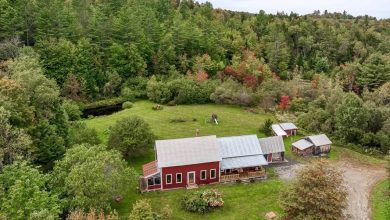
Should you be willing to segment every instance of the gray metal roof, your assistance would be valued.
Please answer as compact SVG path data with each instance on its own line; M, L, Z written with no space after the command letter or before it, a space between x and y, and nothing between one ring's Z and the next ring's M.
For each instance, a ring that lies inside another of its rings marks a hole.
M271 127L274 133L278 136L287 136L287 133L280 127L281 126L277 124L273 124Z
M268 163L265 159L263 155L253 155L251 156L236 157L230 158L226 158L222 159L221 165L221 169L225 170L226 169L232 169L249 167L253 167L257 166L268 165Z
M177 139L167 140L160 140L156 141L157 163L159 168L166 167L187 165L203 163L221 161L220 147L219 147L216 136L205 136L203 137L198 137Z
M239 157L246 156L263 154L258 140L256 135L243 135L245 136L225 137L219 138L217 139L220 146L221 157L224 158Z
M292 144L292 145L300 150L304 150L308 148L313 146L314 145L310 142L304 139L302 139L293 143Z
M299 129L294 125L296 124L290 123L281 123L279 124L282 129L285 130L290 130Z
M260 138L259 141L262 151L265 154L276 153L285 151L285 147L284 145L283 138L280 136L274 136L272 137Z
M332 143L328 137L324 134L320 134L320 135L309 136L306 138L316 146L320 146L327 145L333 144Z

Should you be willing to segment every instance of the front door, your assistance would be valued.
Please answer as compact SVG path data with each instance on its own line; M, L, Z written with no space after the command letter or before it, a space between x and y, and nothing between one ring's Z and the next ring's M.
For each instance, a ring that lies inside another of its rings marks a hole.
M192 172L188 172L187 184L189 185L194 184L195 184L195 172L194 171Z

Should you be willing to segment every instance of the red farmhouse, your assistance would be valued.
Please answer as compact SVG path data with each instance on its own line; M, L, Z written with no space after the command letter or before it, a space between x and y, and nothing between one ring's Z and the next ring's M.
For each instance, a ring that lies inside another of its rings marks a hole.
M143 175L140 179L140 188L141 192L147 191L172 189L179 188L195 188L199 185L226 182L247 180L261 178L265 178L266 175L263 166L268 164L264 157L258 140L256 135L248 135L234 137L218 138L215 136L209 136L167 140L157 140L155 146L156 160L143 166Z

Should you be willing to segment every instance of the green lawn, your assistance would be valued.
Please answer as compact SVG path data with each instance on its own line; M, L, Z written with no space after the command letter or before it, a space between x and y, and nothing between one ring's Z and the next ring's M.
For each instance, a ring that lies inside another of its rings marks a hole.
M286 187L287 183L275 179L271 179L252 183L228 184L220 184L204 186L200 187L200 189L211 188L218 188L223 194L225 205L213 212L203 215L187 212L181 209L180 204L181 197L188 191L185 189L181 189L169 191L162 191L145 193L141 195L134 193L130 194L131 199L127 199L118 204L114 204L113 206L123 218L124 217L128 216L131 210L132 203L137 199L144 198L150 200L155 210L159 210L167 205L173 210L173 219L186 219L186 220L203 218L208 219L264 219L265 212L273 211L280 216L283 212L280 206L280 193L283 188Z
M377 184L373 190L371 197L372 213L372 219L375 220L386 220L390 219L390 184L389 180L385 180Z
M213 104L197 105L164 106L163 110L156 111L151 109L155 104L148 101L139 101L134 104L133 108L121 111L108 116L102 116L91 119L85 120L88 126L97 129L100 138L105 142L108 140L108 130L110 126L114 125L116 121L120 120L126 117L135 116L141 117L148 122L157 138L162 139L193 137L196 133L196 129L199 129L201 136L207 135L228 136L248 134L256 134L260 137L265 135L258 132L258 128L266 119L270 118L274 120L274 115L267 113L256 114L247 111L242 108L234 106ZM154 159L154 153L152 147L149 153L145 156L134 161L128 162L140 172L141 165ZM219 119L219 126L208 122L212 113L217 114ZM185 119L187 122L174 123L169 121L176 118Z

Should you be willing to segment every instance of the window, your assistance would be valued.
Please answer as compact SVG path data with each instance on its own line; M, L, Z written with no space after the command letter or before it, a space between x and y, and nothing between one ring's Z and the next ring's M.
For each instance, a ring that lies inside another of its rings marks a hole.
M200 177L201 180L205 180L206 178L206 170L201 170Z
M176 183L182 183L182 173L177 173L176 176Z
M148 184L149 186L153 186L154 184L153 178L149 178L148 180Z
M216 177L216 169L211 169L210 172L210 179L215 179Z
M154 182L156 185L160 185L161 184L161 180L160 177L156 177L154 178Z
M172 174L167 174L166 177L166 184L172 184Z

